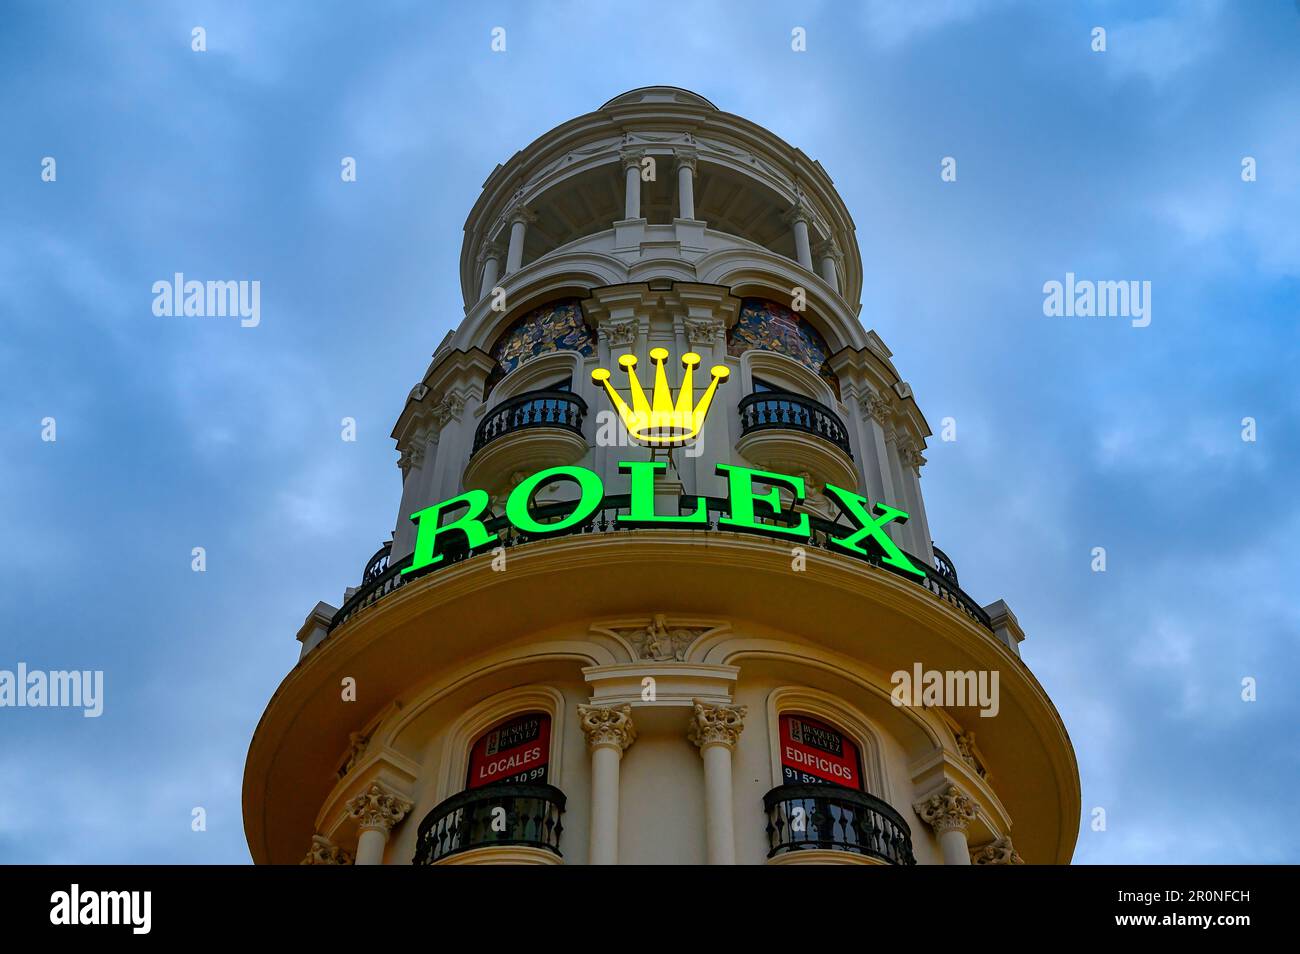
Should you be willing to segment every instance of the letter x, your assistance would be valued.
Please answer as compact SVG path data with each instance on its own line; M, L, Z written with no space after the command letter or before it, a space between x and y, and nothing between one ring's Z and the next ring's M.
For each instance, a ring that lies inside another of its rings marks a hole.
M852 552L867 555L868 551L860 545L861 541L868 538L873 541L882 554L882 562L923 578L927 574L914 565L904 553L884 531L884 526L896 520L901 526L910 516L905 512L881 503L876 503L873 509L880 516L873 518L867 508L868 499L828 483L825 490L834 496L844 512L859 524L860 529L846 537L831 537L829 543Z

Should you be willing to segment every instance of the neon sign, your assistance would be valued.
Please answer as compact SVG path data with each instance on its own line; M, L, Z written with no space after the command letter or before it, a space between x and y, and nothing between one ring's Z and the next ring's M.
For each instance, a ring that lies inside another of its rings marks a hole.
M684 370L679 396L674 403L667 380L665 363L669 353L665 348L654 348L648 353L656 368L652 399L647 397L636 373L637 357L631 353L619 356L618 363L628 374L632 406L627 404L610 382L610 371L601 367L592 371L592 381L603 385L612 405L618 412L632 439L646 446L679 446L699 435L718 385L729 377L729 369L723 365L716 365L710 369L711 380L700 400L694 404L693 373L703 360L695 351L684 354L681 359Z
M535 538L563 533L584 523L603 505L606 490L599 474L582 466L558 466L536 472L519 483L506 498L505 517L516 530ZM808 514L783 508L780 488L790 491L794 504L805 500L805 482L801 477L719 463L715 472L728 482L728 511L718 519L719 529L789 536L793 540L809 542L813 535ZM404 576L443 562L449 541L464 541L470 550L492 545L498 537L486 527L491 499L485 490L473 489L410 515L417 528L411 565L401 571ZM870 504L867 498L829 483L824 489L853 525L843 536L828 535L827 542L832 548L861 556L876 554L883 563L922 579L926 576L884 531L889 523L904 524L909 514L883 503ZM708 502L697 495L693 512L662 515L655 510L655 477L667 469L665 460L619 461L619 472L630 476L629 512L616 515L616 525L631 528L709 528ZM558 482L576 484L578 497L568 502L573 509L550 522L539 521L530 506L539 488ZM770 523L759 518L777 518L788 522ZM768 484L767 490L758 491L755 484Z

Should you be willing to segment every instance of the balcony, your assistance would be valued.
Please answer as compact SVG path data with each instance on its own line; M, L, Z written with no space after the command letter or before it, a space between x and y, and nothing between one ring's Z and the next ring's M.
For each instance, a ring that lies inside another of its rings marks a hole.
M853 854L885 864L915 865L909 827L898 812L880 799L863 792L818 784L790 784L777 787L765 795L764 804L768 818L769 860L801 851L835 851Z
M858 482L847 428L832 409L808 397L788 392L767 391L748 395L739 402L741 434L736 449L748 459L768 469L797 474L807 472L819 482L854 488Z
M566 797L558 788L548 785L524 784L499 784L462 792L445 800L426 815L419 826L416 850L412 863L418 865L454 863L465 853L479 849L522 848L535 856L533 860L545 862L549 856L554 859L561 858L560 839L563 828L560 817L565 809ZM494 830L494 811L504 808L505 824L504 830ZM521 860L519 852L503 857L516 863Z
M577 463L586 453L589 447L581 431L588 407L580 396L567 391L539 390L524 393L508 399L487 412L477 427L470 460L464 475L465 486L480 487L494 493L504 490L512 474L520 470L534 470Z

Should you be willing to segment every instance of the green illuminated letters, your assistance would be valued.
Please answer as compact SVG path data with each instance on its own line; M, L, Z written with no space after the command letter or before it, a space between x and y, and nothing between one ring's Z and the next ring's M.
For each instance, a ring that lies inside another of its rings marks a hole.
M849 536L840 538L830 537L829 542L848 551L863 554L869 553L858 542L869 537L882 551L882 562L924 578L926 573L914 565L894 542L883 531L884 526L895 519L901 526L910 516L905 512L878 502L873 509L880 515L874 520L867 508L868 499L828 483L825 488L839 503L846 514L857 522L860 529Z
M401 570L404 575L442 561L441 553L435 553L435 543L440 534L453 530L464 535L470 550L491 542L493 538L479 518L486 511L490 501L488 493L480 489L475 489L412 514L409 518L417 524L417 534L411 566ZM440 518L443 513L463 505L467 511L455 520L439 525Z
M707 510L705 501L697 497L697 507L693 513L677 515L660 515L655 512L655 494L654 481L656 474L667 471L667 461L624 461L618 463L619 471L630 474L630 505L628 514L617 514L616 522L642 526L658 524L707 524Z
M534 537L558 534L582 525L606 502L602 479L596 472L578 465L545 469L524 479L507 497L505 518L519 531ZM780 534L808 540L812 534L810 517L806 512L782 509L781 488L789 488L797 504L806 498L805 481L800 477L719 463L715 471L728 481L729 511L718 518L719 527L769 534ZM400 572L406 575L443 561L442 535L451 532L463 538L470 551L491 544L496 538L483 521L491 502L487 491L475 489L410 515L417 528L411 565ZM905 523L909 514L880 502L872 506L866 498L829 483L825 488L857 529L842 537L828 536L830 546L863 556L879 552L882 563L924 579L925 575L884 531L890 522ZM629 513L616 515L617 523L632 527L677 526L709 526L707 500L699 495L691 513L665 514L656 513L655 479L668 468L664 460L619 461L618 469L630 477ZM530 506L539 487L557 481L571 481L578 485L579 499L549 506L539 519ZM755 511L759 503L777 520L792 518L792 523L766 522L769 514ZM543 522L553 510L557 512L573 508L552 522ZM755 482L771 485L767 492L755 493ZM441 522L451 511L464 508L455 519Z
M754 494L753 483L756 479L765 483L785 485L793 490L796 503L805 499L805 486L803 478L719 463L716 468L718 475L728 477L731 515L719 518L719 525L766 533L775 532L806 538L811 534L808 514L800 512L795 525L760 523L755 519L755 502L763 503L777 516L781 516L781 501L778 487L774 486L766 493L760 495Z
M506 508L507 519L519 530L529 534L540 536L560 532L584 521L601 505L604 493L603 483L599 475L586 468L575 466L562 466L541 471L527 478L514 488L507 499ZM555 522L539 523L529 511L529 505L536 490L541 486L557 480L571 480L578 484L580 496L573 511L568 515Z

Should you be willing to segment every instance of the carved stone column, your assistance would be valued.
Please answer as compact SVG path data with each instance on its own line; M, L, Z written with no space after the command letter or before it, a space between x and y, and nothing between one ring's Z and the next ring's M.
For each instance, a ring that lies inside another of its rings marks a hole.
M680 147L675 150L676 169L678 180L679 218L691 220L695 219L695 209L693 187L694 177L696 173L698 154L694 148L686 147Z
M518 270L521 266L527 227L536 221L536 215L523 206L517 206L512 212L509 218L510 230L505 273L510 274Z
M315 834L312 839L312 845L300 865L350 865L354 863L353 854L336 845L323 835Z
M842 259L842 254L833 239L827 239L819 243L813 251L819 265L819 272L822 278L838 292L841 290L838 274L838 267Z
M786 220L792 227L797 262L810 272L814 270L809 231L810 215L808 210L800 199L786 214Z
M621 755L635 739L635 727L632 721L630 704L610 706L578 705L580 724L591 752L591 795L590 864L616 864L618 859L620 778Z
M950 785L914 806L917 813L935 832L939 840L945 865L971 865L971 858L966 833L976 814L975 803L954 786Z
M624 220L632 220L639 219L641 214L641 164L645 154L643 149L626 148L620 151L620 157L625 173L625 209Z
M1009 836L1005 836L971 851L971 863L975 865L1023 865L1024 861L1015 849Z
M707 858L708 864L735 864L735 846L733 808L732 754L744 725L748 707L709 703L696 699L687 737L700 749L704 767L705 807Z
M372 783L367 791L350 800L347 805L350 816L360 822L360 828L355 865L375 865L383 863L384 849L393 828L404 819L413 806L410 802L377 783Z
M500 266L506 255L498 242L484 244L478 258L481 269L480 292L480 299L490 294L495 286L500 273Z

